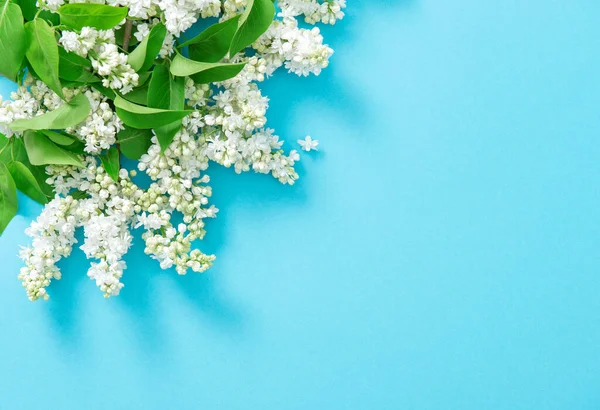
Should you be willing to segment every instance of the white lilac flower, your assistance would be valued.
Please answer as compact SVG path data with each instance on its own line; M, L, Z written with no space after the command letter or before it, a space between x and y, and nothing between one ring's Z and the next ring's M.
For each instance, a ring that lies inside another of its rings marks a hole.
M145 23L139 23L136 27L138 28L134 34L134 36L139 42L143 41L143 39L149 35L150 29L151 28L149 24Z
M34 240L34 246L21 251L27 266L20 277L32 299L49 297L44 289L52 278L60 279L60 273L55 265L56 260L37 259L39 252L42 256L68 254L74 241L74 229L83 225L85 238L81 248L89 259L95 260L88 271L88 276L93 279L106 297L118 295L123 286L120 280L126 265L122 259L132 243L130 229L142 227L146 230L142 236L146 243L146 252L159 262L163 269L174 267L179 274L184 274L190 269L200 272L209 268L215 257L191 249L191 242L205 235L203 218L216 216L215 206L206 207L212 189L204 185L209 181L207 175L199 178L201 169L206 169L206 161L196 161L197 150L195 140L187 138L186 143L179 136L165 153L161 153L157 141L145 162L140 162L140 168L145 170L151 175L162 175L146 190L139 189L129 178L129 173L124 169L120 171L118 183L111 179L93 157L86 157L84 169L67 166L48 166L48 172L52 175L49 182L56 186L57 193L66 195L74 189L88 192L89 198L76 201L67 195L67 204L71 204L69 212L65 212L58 196L30 229L33 234L42 231L41 239ZM176 229L170 224L171 214L175 211L182 212L185 223L180 223ZM54 245L49 239L67 241L68 247ZM67 216L66 222L60 222L63 214ZM64 238L59 238L59 233L65 233ZM158 168L164 172L152 172ZM59 224L52 223L59 219Z
M300 139L296 142L301 146L303 150L308 152L312 150L318 150L317 147L319 145L319 141L317 140L313 140L310 136L306 136L304 140Z
M114 6L123 6L128 7L129 11L128 13L130 17L142 19L147 19L154 16L158 13L157 1L153 0L107 0L107 4Z
M115 37L113 30L99 30L89 27L83 27L79 33L71 31L63 31L59 41L66 51L74 52L83 57L89 57L93 68L100 76L104 77L102 81L103 86L119 90L124 94L128 92L137 85L139 77L137 73L129 66L126 54L119 52Z
M225 0L223 3L224 14L224 18L227 19L233 16L242 12L246 8L249 3L249 0Z
M319 75L322 69L328 67L329 59L334 52L331 48L323 44L323 39L318 28L306 29L298 28L298 22L293 18L286 18L282 21L277 21L252 45L267 62L266 75L270 75L283 64L291 72L303 76L311 74Z
M123 285L120 281L123 271L126 266L122 258L128 250L131 244L132 238L127 224L133 212L133 203L128 200L122 200L129 211L121 209L117 211L109 206L108 211L112 211L111 216L102 213L93 216L84 224L85 242L81 247L88 258L99 259L100 263L92 263L87 275L95 281L98 287L104 292L105 296L118 295Z
M61 258L69 255L75 242L75 229L78 223L75 211L79 203L70 196L63 198L57 197L46 205L39 217L31 225L26 231L27 235L33 238L32 245L22 249L19 255L26 265L20 271L19 278L27 292L28 298L33 301L39 298L48 299L46 288L52 279L61 279L61 274L56 264Z
M116 136L119 131L123 129L122 122L111 108L108 102L108 98L103 95L95 89L89 89L84 92L89 101L91 106L91 110L86 120L73 129L67 130L79 137L85 144L85 151L94 154L98 154L103 150L110 148L116 141Z
M9 128L9 124L14 120L33 117L39 110L41 105L39 100L35 99L25 86L20 86L16 92L11 93L11 100L1 101L0 106L0 133L1 133L8 137L12 137L16 132Z
M96 29L89 27L83 27L80 33L69 31L63 31L59 40L59 43L63 46L66 51L74 52L83 57L87 57L88 53L96 44L98 37L98 32Z
M45 0L39 2L41 7L54 11L59 10L57 9L65 3L65 1L63 0Z
M102 43L95 48L95 54L90 58L92 66L97 73L104 77L102 81L103 86L119 90L124 94L132 90L134 86L137 86L139 76L128 63L127 55L119 52L116 44L112 43Z
M346 7L346 0L327 0L323 1L313 0L280 0L278 4L281 9L280 17L292 17L304 15L306 23L314 24L320 22L326 24L333 24L344 17L343 9Z
M158 261L163 269L174 267L179 274L185 274L188 268L200 272L206 270L214 260L214 256L203 255L199 250L191 251L191 242L196 239L200 239L205 235L203 218L214 217L217 211L214 207L205 207L212 192L205 184L210 181L207 175L200 177L202 171L206 169L208 159L202 153L205 145L191 137L184 127L175 137L169 148L162 153L157 138L153 139L153 144L146 155L141 158L138 169L145 172L154 181L148 190L138 201L141 208L147 210L138 217L136 226L143 226L146 230L142 237L146 243L146 253ZM179 224L177 231L171 224L170 219L172 210L179 211L183 216L184 224Z

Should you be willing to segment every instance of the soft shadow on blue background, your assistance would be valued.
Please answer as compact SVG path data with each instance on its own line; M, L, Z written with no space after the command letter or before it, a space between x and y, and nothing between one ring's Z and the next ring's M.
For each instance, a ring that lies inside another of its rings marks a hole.
M79 249L63 266L64 279L51 285L49 303L29 303L16 278L21 262L14 256L27 241L23 231L40 208L22 197L20 213L0 240L2 271L0 278L0 409L12 409L193 409L596 409L600 407L600 143L600 24L600 3L589 1L547 1L349 0L348 16L338 27L324 29L326 39L336 51L330 68L317 78L301 79L280 73L263 87L271 99L269 122L290 143L309 133L321 141L321 152L303 156L298 186L284 188L266 176L243 175L212 167L214 202L221 210L200 247L218 254L216 266L205 274L180 277L146 258L139 237L129 256L123 295L106 301L86 275L87 263Z

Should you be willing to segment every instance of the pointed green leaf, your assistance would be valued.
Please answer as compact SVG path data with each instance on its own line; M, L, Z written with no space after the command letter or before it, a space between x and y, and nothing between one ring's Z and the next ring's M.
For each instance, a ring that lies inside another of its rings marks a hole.
M33 165L46 165L50 164L63 165L70 165L83 167L83 164L79 156L60 147L55 144L43 134L33 131L26 131L24 135L24 141L28 156Z
M180 110L184 108L185 92L184 81L184 77L175 77L170 74L168 65L157 65L154 69L149 85L148 92L148 106L154 108L158 108L176 110ZM163 151L170 145L175 135L181 129L181 120L176 121L154 129L155 133Z
M143 105L147 105L148 99L148 85L143 85L143 86L135 88L122 97L127 100L136 104Z
M180 130L182 125L181 120L159 127L153 128L161 147L161 151L164 152L169 146L173 140L178 131Z
M251 0L239 21L239 26L230 46L230 56L234 55L257 40L269 27L273 21L275 14L275 8L271 0Z
M172 110L158 109L141 106L130 102L117 95L114 101L117 114L124 124L134 128L147 129L159 127L173 122L183 118L188 115L192 111L186 110Z
M149 70L148 72L140 73L139 75L138 86L126 94L123 95L123 98L127 100L136 104L143 105L147 105L148 95L148 81L152 74ZM110 99L114 99L114 97Z
M37 13L38 17L52 23L54 25L59 25L59 15L52 12L48 10L43 10L38 14L39 9L36 4L38 0L16 0L16 2L20 7L22 11L24 19L27 21L35 20L34 19Z
M5 164L0 163L0 234L2 234L6 227L16 214L18 209L18 202L15 183L8 169Z
M152 65L160 51L167 32L165 27L161 22L152 28L149 34L128 56L128 62L133 69L138 72L147 71Z
M22 119L16 120L9 124L10 128L16 131L33 130L58 129L64 129L70 127L75 126L86 119L91 109L89 101L84 94L78 94L69 102L52 111L46 113L29 119Z
M38 184L46 196L50 197L54 196L53 188L45 182L48 177L45 171L45 166L35 166L31 164L28 158L24 144L23 138L7 138L0 133L0 151L7 144L11 142L15 146L6 148L0 155L0 162L7 164L14 160L22 163L29 168L29 169L34 176Z
M7 167L16 185L17 189L36 201L42 204L47 204L48 199L42 190L35 177L29 169L23 163L16 161L9 163Z
M182 48L188 45L188 54L192 60L204 62L217 62L227 55L230 46L237 29L240 16L239 15L220 23L212 25L195 37L190 40L183 43L177 48Z
M233 64L229 63L210 63L194 61L186 58L179 54L177 54L171 63L170 70L173 75L182 77L191 76L196 83L208 83L222 81L235 77L244 67L246 63L237 63Z
M141 86L146 84L150 78L152 73L153 72L147 71L146 72L140 73L139 72L138 86Z
M56 144L64 146L69 146L78 141L73 137L49 130L40 130L40 132L46 136L53 142Z
M44 193L47 198L53 198L55 195L54 188L46 182L49 177L46 173L46 166L40 166L28 165L29 169L34 176L38 184Z
M59 59L58 46L54 34L54 29L50 27L46 21L40 19L36 19L25 24L25 30L27 37L28 46L26 52L26 56L30 64L39 78L51 89L64 99L62 88L59 78Z
M46 136L53 142L68 151L78 155L85 155L85 143L76 137L66 133L62 131L61 132L57 132L50 130L39 130L39 132Z
M104 168L109 176L116 182L118 182L119 176L120 166L120 162L119 153L116 147L111 147L106 154L100 155L100 159Z
M4 0L0 5L0 74L15 82L25 55L27 41L24 28L23 17L20 7L18 5L7 0Z
M60 15L61 24L77 29L81 29L86 26L93 27L103 30L108 30L119 24L122 20L126 18L128 11L128 7L115 7L103 4L81 3L74 3L61 6L58 11Z
M75 53L68 52L63 48L59 46L59 76L61 79L75 82L86 83L99 82L102 80L93 74L91 62L87 59L80 56Z
M125 129L121 131L117 134L117 142L119 145L122 153L128 158L135 160L140 159L142 155L146 154L152 144L151 140L153 135L151 130L147 129L136 129L125 126Z
M90 198L90 197L89 193L78 190L76 190L72 192L71 191L70 195L72 198L78 200Z
M33 20L38 10L38 7L36 6L37 0L17 0L16 3L18 4L22 11L23 17L28 21Z
M173 77L169 71L169 67L166 65L157 65L154 69L149 83L148 94L148 106L154 108L180 110L184 108L185 93L184 78L180 77Z

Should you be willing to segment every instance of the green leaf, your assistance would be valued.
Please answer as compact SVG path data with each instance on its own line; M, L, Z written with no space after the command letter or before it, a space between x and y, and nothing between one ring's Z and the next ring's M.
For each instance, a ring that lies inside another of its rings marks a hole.
M79 155L85 155L85 144L80 140L78 138L64 132L57 132L49 130L40 130L40 132L49 138L52 142L65 148L66 150Z
M45 181L50 177L46 174L46 166L39 166L29 165L30 170L36 179L38 184L46 196L49 200L55 196L54 188Z
M36 6L37 0L16 0L16 2L20 7L22 11L24 17L27 22L33 20L38 12L39 8ZM59 15L51 12L48 10L42 10L38 15L38 17L50 22L54 25L59 25Z
M159 127L173 122L183 118L188 115L191 111L187 110L170 110L151 108L138 105L130 102L117 95L114 101L117 114L124 124L134 128L143 129L147 129Z
M157 65L154 69L149 85L148 92L148 107L176 110L182 110L184 107L185 96L184 77L174 77L170 74L168 65ZM154 129L155 133L163 151L170 145L176 133L180 130L182 121L178 120L174 122Z
M149 34L128 56L128 62L133 69L138 72L146 71L151 67L161 48L167 32L165 27L161 22L152 28Z
M61 133L49 130L41 130L40 132L50 139L53 143L60 145L68 146L74 143L75 141L74 139L66 135L61 134Z
M62 88L59 78L59 57L58 46L54 34L54 30L44 20L36 19L25 24L25 31L27 35L27 40L28 46L26 52L27 59L38 77L51 89L64 99Z
M17 0L16 2L21 9L22 11L23 17L28 21L30 21L34 19L36 14L38 10L38 7L36 6L37 0Z
M24 144L23 138L13 138L14 142L14 146L11 150L11 160L19 161L25 164L29 167L31 165L27 155L26 150Z
M0 162L7 164L13 161L17 161L26 165L34 176L39 186L47 197L53 197L54 195L53 188L45 182L48 177L45 171L45 166L35 166L31 164L28 158L24 144L23 138L7 138L0 133L0 152L7 143L13 143L13 147L7 147L0 155Z
M106 153L99 156L103 166L109 176L117 183L119 179L120 163L119 152L116 147L111 147Z
M230 56L234 55L257 40L269 27L273 21L275 14L275 8L271 0L251 0L249 4L239 20L239 26L230 46Z
M196 61L207 62L217 62L227 55L230 46L237 29L240 16L239 15L220 23L212 25L195 37L190 40L183 43L177 48L188 46L188 52L191 59Z
M7 0L4 0L0 5L0 74L15 82L25 55L27 41L24 28L23 17L20 7L18 5Z
M184 85L184 78L171 76L167 65L157 65L153 71L148 88L148 106L154 108L170 109L175 110L180 110L184 109L185 90Z
M84 154L83 147L86 145L76 137L71 135L64 132L58 132L50 130L39 130L39 132L43 134L56 144L65 147L65 149L78 154Z
M117 142L119 145L122 153L128 158L135 160L139 160L141 156L147 153L152 144L151 140L153 135L151 130L147 129L136 129L125 126L125 129L120 131L117 135Z
M226 80L236 76L241 71L245 65L245 63L237 63L233 64L229 63L213 63L199 62L188 59L179 54L177 54L171 63L170 70L173 75L182 77L191 76L196 83L208 83Z
M140 87L135 88L131 91L124 95L123 94L123 98L131 102L142 105L147 105L148 95L148 87L149 86L145 85Z
M69 146L76 142L76 140L71 137L67 135L61 134L61 133L49 130L40 130L41 133L45 135L53 142L59 145L65 146Z
M200 72L191 76L195 83L200 84L209 84L209 83L222 81L230 79L234 77L241 72L245 65L245 63L237 63L235 64L226 64L206 70Z
M56 129L64 129L70 127L75 126L86 119L91 109L89 101L84 94L77 94L69 103L65 104L54 110L38 116L28 119L20 119L12 122L8 126L15 131Z
M73 199L77 199L79 201L83 199L91 198L89 193L81 191L77 189L76 190L72 192L69 194Z
M139 73L138 86L141 86L147 83L148 80L150 79L152 72L148 71L147 72Z
M86 192L81 191L79 190L75 190L69 194L72 198L78 200L90 198L90 195Z
M180 130L182 125L181 120L159 127L155 127L154 131L161 147L161 151L164 152L169 146L173 140L178 131Z
M81 3L65 4L59 8L61 23L70 27L77 29L81 29L86 26L93 27L103 30L107 30L112 28L121 22L127 15L128 11L128 7L115 7L103 4Z
M148 85L147 83L153 72L147 71L149 72L140 73L139 75L138 86L126 94L123 95L123 98L127 100L136 104L143 105L147 105L148 95ZM114 96L112 99L114 100Z
M42 204L46 204L48 201L47 197L40 186L37 180L30 170L23 163L16 161L9 163L7 167L15 183L18 190L19 190L34 200Z
M27 131L24 135L25 146L30 160L33 165L46 165L50 164L63 165L70 165L82 167L84 166L79 156L60 147L55 144L43 134L33 131Z
M18 202L15 183L8 169L5 164L0 163L0 235L4 231L9 223L17 213L18 207Z
M99 82L102 80L92 73L92 66L89 60L78 55L76 53L68 52L63 48L59 46L59 77L64 80L85 83Z

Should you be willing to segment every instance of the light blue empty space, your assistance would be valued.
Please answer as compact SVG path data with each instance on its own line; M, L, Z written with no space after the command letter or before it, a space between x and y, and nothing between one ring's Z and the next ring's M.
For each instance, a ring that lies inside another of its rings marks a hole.
M600 401L600 3L596 1L350 0L346 18L337 26L323 29L326 41L336 50L330 66L320 77L300 78L279 72L262 87L270 100L269 123L292 149L307 133L321 141L319 153L302 155L300 182L289 188L264 175L235 175L233 171L211 166L213 202L220 210L200 248L218 255L214 268L203 274L176 275L145 256L139 233L128 257L122 295L106 300L86 274L88 263L79 248L62 265L63 279L50 285L51 301L30 303L16 277L21 264L16 252L29 242L23 231L42 208L21 196L19 215L0 239L0 409L255 409L259 410L510 409L599 409ZM2 81L2 93L6 98L11 85Z

